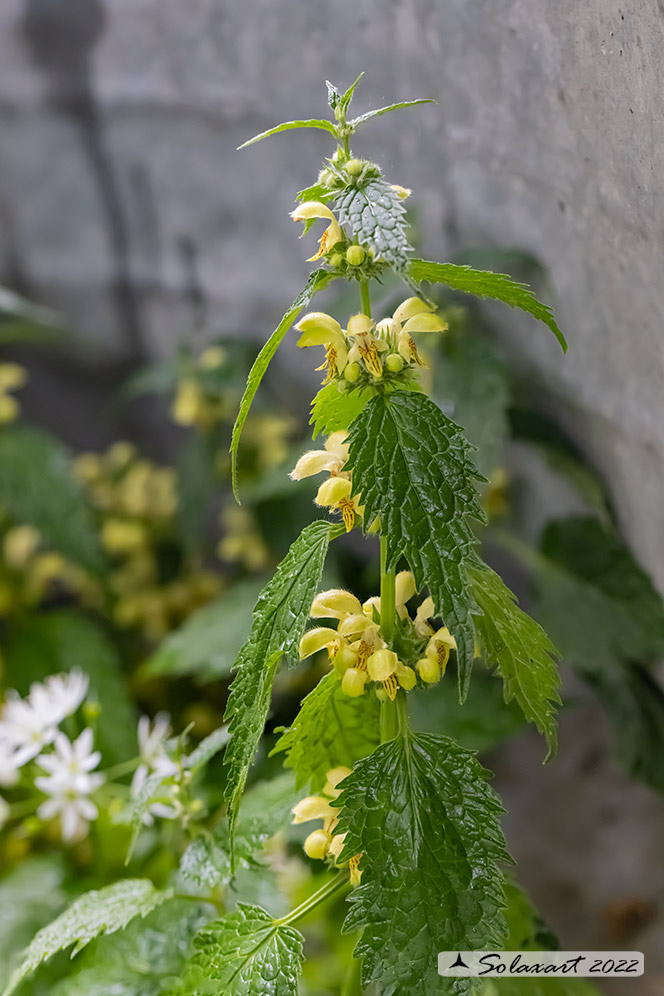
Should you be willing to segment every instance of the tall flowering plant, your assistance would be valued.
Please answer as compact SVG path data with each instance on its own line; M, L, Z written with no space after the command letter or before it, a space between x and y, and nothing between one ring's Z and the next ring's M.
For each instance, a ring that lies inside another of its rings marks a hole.
M171 887L157 891L146 879L127 880L83 897L33 940L4 992L8 996L30 971L59 948L124 928L130 920L187 898L201 907L191 955L155 993L295 996L298 991L304 939L296 925L335 893L347 894L349 905L343 929L357 938L344 993L408 994L477 991L472 980L438 978L439 951L504 947L516 918L521 932L536 934L535 917L506 871L509 859L500 825L501 805L475 755L445 735L416 732L408 697L444 680L463 704L472 689L472 669L491 667L503 680L505 700L515 700L555 752L559 678L552 643L478 554L474 524L484 521L480 476L463 429L445 414L424 392L419 336L445 334L447 326L423 286L437 283L525 310L543 322L567 348L551 311L525 286L502 274L413 258L405 212L409 189L389 180L353 147L359 127L377 116L427 101L408 101L349 117L357 81L345 92L327 84L332 118L285 122L244 144L300 127L325 131L335 143L314 184L299 193L292 216L305 229L324 221L309 280L255 360L237 416L231 446L236 495L236 465L243 427L264 373L284 337L294 325L302 348L321 349L323 380L310 408L315 446L296 460L292 479L323 475L315 500L324 515L304 528L256 602L250 634L239 652L226 711L230 729L216 732L189 756L164 746L165 720L139 730L142 756L134 777L130 814L136 832L156 819L185 817L191 838ZM283 664L293 666L314 654L323 656L327 669L273 749L293 776L298 799L288 804L294 824L310 824L302 847L318 873L319 887L279 917L263 908L254 888L245 902L230 902L222 887L240 885L260 843L273 832L276 784L243 805L247 781L268 717L274 679ZM380 551L380 589L367 600L344 588L320 589L328 546L351 531L361 531ZM225 746L225 810L220 821L199 820L205 803L187 796L191 774ZM89 735L83 734L69 750L88 804L62 811L63 828L92 816L90 794L99 787ZM337 317L307 309L315 295L338 280L353 283L358 291L356 313ZM40 777L42 789L54 798L65 743L50 725L31 749L54 783ZM388 315L374 312L371 289L390 269L402 280L403 299ZM182 940L183 918L169 926L169 936ZM42 757L44 735L56 751Z

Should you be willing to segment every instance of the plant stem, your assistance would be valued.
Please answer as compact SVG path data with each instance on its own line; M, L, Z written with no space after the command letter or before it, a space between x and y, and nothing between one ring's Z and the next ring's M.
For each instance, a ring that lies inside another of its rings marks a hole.
M360 283L360 289L362 309L363 313L370 317L371 317L371 307L369 285L368 280L362 280Z
M381 634L388 645L390 645L394 635L396 612L395 581L395 572L387 569L387 538L381 535L380 542L380 567L381 579L380 598L381 602L380 617ZM393 739L398 735L399 725L396 702L386 699L381 702L380 725L381 743Z
M291 911L283 917L274 920L275 926L286 926L300 919L327 899L341 889L349 885L349 879L345 870L339 872L335 877L329 880L318 890L300 905Z

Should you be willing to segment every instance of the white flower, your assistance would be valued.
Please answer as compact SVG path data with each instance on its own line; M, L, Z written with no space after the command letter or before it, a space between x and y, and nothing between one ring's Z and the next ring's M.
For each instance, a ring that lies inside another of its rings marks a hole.
M54 741L58 725L78 708L86 694L89 680L80 670L74 669L70 673L50 676L42 683L33 683L27 698L23 699L13 690L9 691L3 708L0 712L0 744L5 744L4 754L10 749L14 768L18 768L38 755L43 748Z
M30 703L38 712L50 716L53 722L58 725L67 717L76 711L85 697L89 684L89 677L79 669L75 668L68 673L48 676L43 683L32 683L28 699Z
M10 812L10 806L4 798L0 796L0 828L1 830L9 818Z
M16 762L15 752L11 743L4 740L0 739L0 786L5 787L10 787L16 783L18 779L18 766Z
M45 821L59 815L61 819L62 835L65 840L79 839L84 836L89 822L97 818L98 809L88 796L104 782L104 776L100 773L93 773L101 758L99 751L92 751L94 733L87 727L73 743L60 731L54 738L55 753L42 755L37 758L37 764L50 774L35 778L35 786L50 797L38 808L37 815Z
M164 779L172 776L178 772L178 766L166 755L166 742L171 732L170 721L167 713L161 712L151 721L149 717L144 715L139 718L137 734L140 755L142 762L136 770L131 782L131 797L136 798L150 774L160 775ZM150 808L150 813L146 813L143 818L144 825L152 825L153 821L151 814L162 818L171 819L179 815L174 808L162 803L155 803Z

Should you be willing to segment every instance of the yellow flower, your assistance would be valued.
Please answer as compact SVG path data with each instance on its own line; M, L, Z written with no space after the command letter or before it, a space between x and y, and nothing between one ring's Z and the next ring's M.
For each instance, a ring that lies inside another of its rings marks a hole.
M9 567L18 570L25 568L39 547L41 540L41 536L38 530L30 525L24 524L9 529L5 535L3 543L3 557Z
M366 683L369 679L366 671L359 670L358 668L348 668L344 673L342 680L342 689L344 693L350 697L358 697L364 693Z
M416 667L420 678L427 683L435 683L444 675L450 655L452 649L457 649L456 640L450 633L447 627L442 627L431 636L425 651L425 657L417 662Z
M146 544L147 538L145 527L139 522L114 518L110 518L103 523L101 533L102 544L109 553L116 554L126 554L141 548Z
M0 364L0 425L15 421L20 409L17 401L9 393L22 387L27 383L28 375L24 368L14 363Z
M225 348L218 346L210 346L203 351L198 360L199 367L204 370L213 370L223 365L227 354Z
M306 631L300 642L299 649L299 655L301 660L323 649L332 647L338 639L338 634L336 630L328 627L317 627Z
M331 434L325 444L325 450L314 450L305 452L298 460L290 475L292 480L300 480L324 471L328 471L333 476L340 474L348 456L348 446L345 441L347 436L343 430Z
M306 261L314 261L318 259L334 245L342 239L343 233L332 211L322 202L314 201L308 201L301 204L292 212L291 216L295 222L316 219L323 219L331 221L320 239L318 252Z
M354 344L349 351L348 356L349 362L362 362L375 379L382 379L383 369L379 353L388 349L387 342L373 334L374 324L367 315L360 313L350 317L348 322L347 335L354 338Z
M328 799L321 796L309 796L297 803L292 809L293 817L292 824L299 824L310 821L314 819L334 819L338 815L338 811L332 808Z
M324 859L327 855L332 838L331 834L322 829L318 829L309 834L305 841L303 847L308 857L320 860Z
M346 532L350 532L354 525L356 515L362 515L362 507L357 496L352 496L352 483L344 477L331 477L321 485L315 498L315 503L322 507L327 507L341 511Z
M342 620L347 616L361 614L362 608L357 598L352 593L342 589L331 589L317 595L312 604L310 614L311 618L334 618Z
M299 348L305 348L310 346L321 345L325 346L326 351L324 363L317 370L327 370L326 376L323 383L328 383L334 376L343 373L348 360L348 353L346 339L339 323L329 315L319 312L313 312L306 315L294 326L301 334L297 344Z

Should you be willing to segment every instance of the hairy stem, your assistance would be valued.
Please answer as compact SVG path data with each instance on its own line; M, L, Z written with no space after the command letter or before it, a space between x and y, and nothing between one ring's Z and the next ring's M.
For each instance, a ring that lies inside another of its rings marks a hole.
M369 284L368 280L361 280L360 284L361 304L363 313L370 317L371 317L371 308Z

